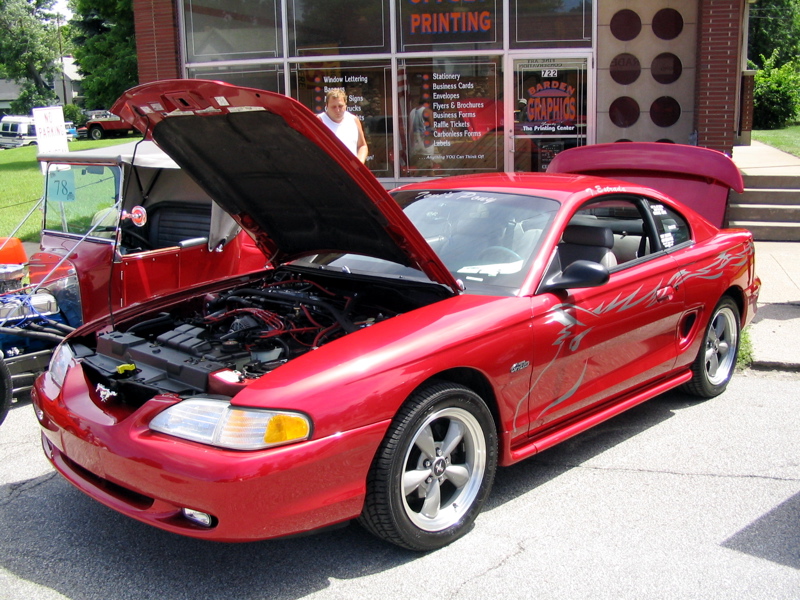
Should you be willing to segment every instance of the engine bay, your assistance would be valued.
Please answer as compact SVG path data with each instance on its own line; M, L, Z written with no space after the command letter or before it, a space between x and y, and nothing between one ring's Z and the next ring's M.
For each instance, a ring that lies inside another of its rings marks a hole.
M279 270L246 286L191 298L160 312L140 315L114 330L97 334L93 342L85 336L73 344L88 379L105 404L122 404L135 409L158 393L182 395L204 393L232 396L255 380L286 363L316 348L405 312L445 298L452 294L440 285L338 273L307 273L290 270Z

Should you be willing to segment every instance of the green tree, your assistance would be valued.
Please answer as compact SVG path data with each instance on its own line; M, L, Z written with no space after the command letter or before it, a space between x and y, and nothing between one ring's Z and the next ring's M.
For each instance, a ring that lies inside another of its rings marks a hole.
M800 0L761 0L750 6L750 22L748 34L748 46L749 68L756 70L754 97L754 128L759 129L781 129L797 118L800 105L800 56Z
M50 89L40 90L36 85L29 81L24 81L18 97L10 103L10 109L12 114L26 115L31 113L34 108L52 106L58 104L59 99L55 93Z
M764 61L773 55L773 51L778 51L774 64L783 65L791 61L800 54L800 0L761 0L750 6L750 23L748 33L748 57L759 69L764 65Z
M73 104L70 104L63 107L64 117L65 121L71 121L77 127L84 126L88 118L79 107Z
M138 69L132 4L132 0L73 0L71 6L75 16L70 22L74 34L75 58L83 78L84 108L91 110L109 108L123 92L138 83Z
M756 72L754 84L754 129L780 129L785 127L797 117L800 109L800 73L797 61L791 61L777 67L779 52L776 48L768 59L762 56L763 66Z
M55 15L48 12L55 0L0 0L0 70L5 77L13 79L23 86L22 95L12 105L12 111L27 115L33 107L52 105L57 99L50 86L56 70L56 61L58 57L57 30Z

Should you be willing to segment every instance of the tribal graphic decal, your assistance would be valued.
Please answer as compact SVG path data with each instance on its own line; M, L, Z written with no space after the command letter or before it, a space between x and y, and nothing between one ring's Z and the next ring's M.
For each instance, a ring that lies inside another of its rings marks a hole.
M714 280L720 278L726 269L746 267L750 258L754 252L754 247L752 243L748 243L738 252L724 251L710 264L693 272L689 272L682 270L676 273L670 281L670 284L676 287L680 283L684 283L689 280L697 278L707 280Z
M676 289L693 279L714 280L720 278L727 269L746 267L754 250L753 243L748 243L733 251L723 251L708 265L694 270L682 269L675 273L666 283L662 280L651 289L644 291L641 286L633 292L624 296L620 295L610 302L603 302L592 308L587 308L571 303L563 303L553 306L547 313L547 324L558 323L563 326L553 343L558 349L553 358L540 373L527 392L520 400L516 412L517 417L541 380L551 369L566 351L573 352L579 350L581 343L594 329L596 320L614 313L621 314L636 308L648 308L659 302L659 291L668 288ZM590 362L586 359L580 374L572 386L561 396L557 398L532 418L534 422L574 395L583 382Z

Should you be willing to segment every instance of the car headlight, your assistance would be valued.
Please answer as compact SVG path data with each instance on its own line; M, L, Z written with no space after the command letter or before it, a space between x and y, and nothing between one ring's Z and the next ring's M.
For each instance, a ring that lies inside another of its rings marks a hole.
M259 450L305 440L310 437L311 425L309 418L302 414L288 411L277 411L235 407L226 401L206 398L189 398L162 411L150 423L150 429L184 439L215 446L238 450Z
M50 379L59 389L62 387L68 371L74 360L74 353L68 343L62 343L56 348L50 361L48 371Z

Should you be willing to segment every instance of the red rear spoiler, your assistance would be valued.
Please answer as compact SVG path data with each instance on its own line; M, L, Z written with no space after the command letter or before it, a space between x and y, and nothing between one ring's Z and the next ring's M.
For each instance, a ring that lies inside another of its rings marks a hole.
M741 172L727 155L711 149L694 146L649 142L621 142L577 147L558 153L548 167L547 172L594 175L624 180L654 188L689 206L718 227L723 227L729 192L732 189L740 194L744 188Z

